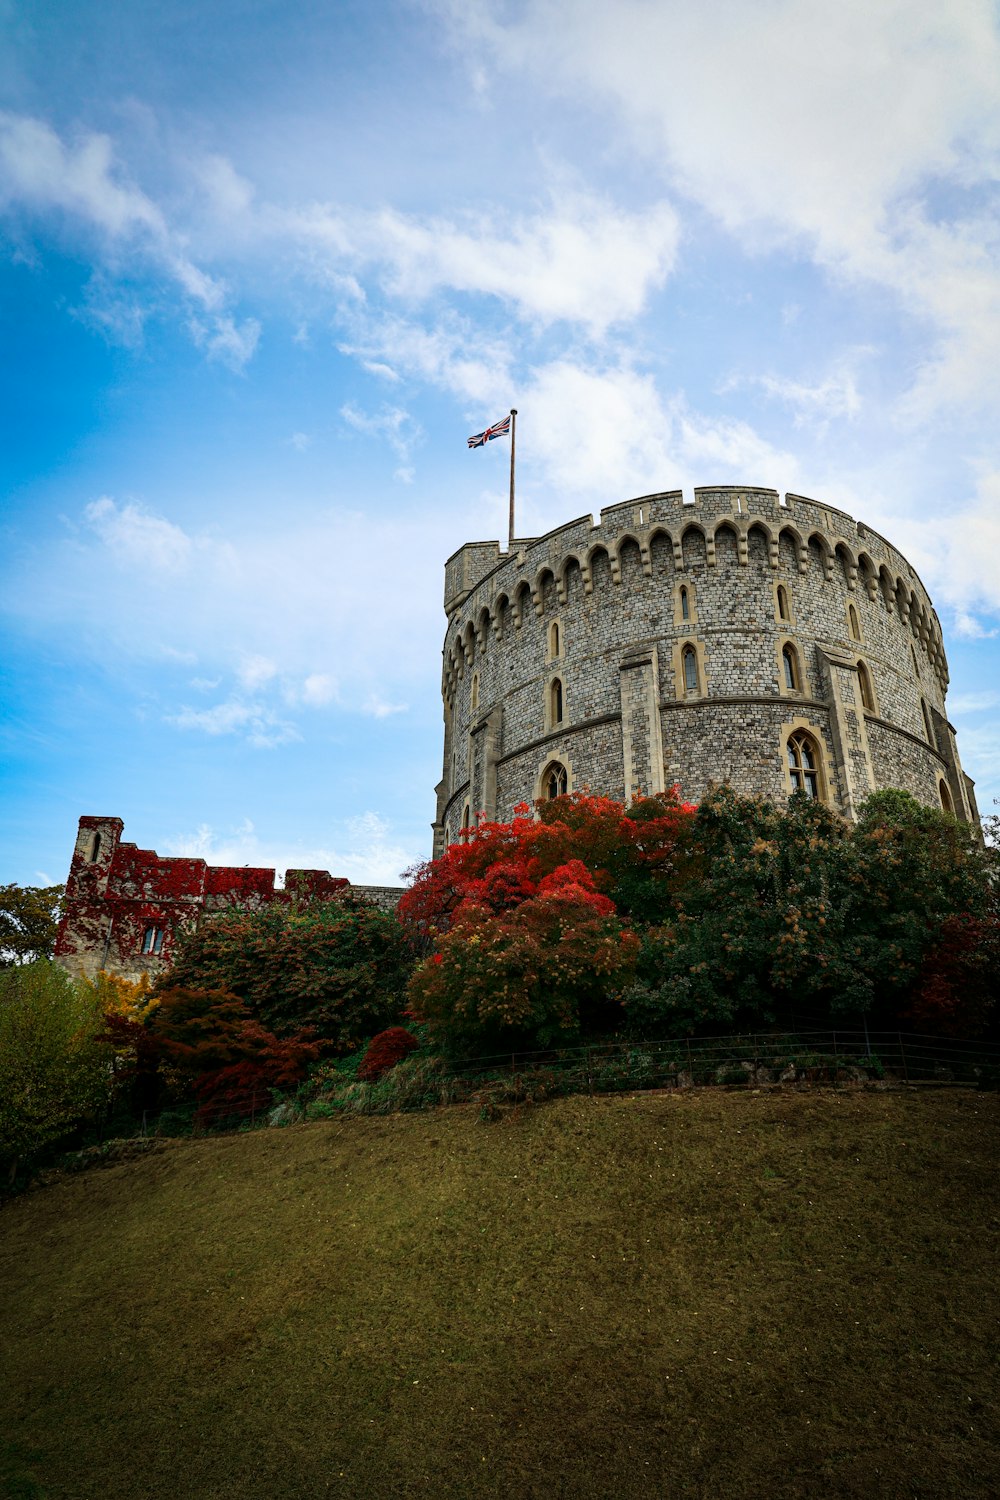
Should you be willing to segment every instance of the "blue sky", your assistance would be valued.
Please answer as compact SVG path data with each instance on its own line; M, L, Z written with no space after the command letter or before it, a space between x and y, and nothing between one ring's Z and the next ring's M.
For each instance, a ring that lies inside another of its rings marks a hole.
M525 535L644 491L727 482L767 485L840 504L895 540L922 574L942 617L951 670L949 709L984 812L1000 794L1000 218L1000 35L995 8L978 0L770 0L652 0L337 4L284 0L136 0L136 4L0 0L0 484L1 882L63 880L80 813L117 814L140 845L224 862L319 866L358 880L390 881L428 851L439 756L443 560L465 540L506 535L506 443L469 453L466 436L518 406L519 529Z

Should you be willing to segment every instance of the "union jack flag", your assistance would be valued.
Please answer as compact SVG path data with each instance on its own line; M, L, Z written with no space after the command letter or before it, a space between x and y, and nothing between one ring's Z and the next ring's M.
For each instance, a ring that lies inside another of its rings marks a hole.
M482 432L468 438L468 445L470 449L485 445L489 441L502 436L509 435L511 424L511 417L508 415Z

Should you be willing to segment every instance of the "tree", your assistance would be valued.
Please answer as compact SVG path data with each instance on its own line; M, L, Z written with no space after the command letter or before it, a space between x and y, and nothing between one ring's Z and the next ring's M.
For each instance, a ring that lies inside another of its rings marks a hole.
M572 861L542 878L533 894L513 906L497 908L467 895L456 910L448 930L438 939L438 949L416 971L409 987L413 1014L427 1025L432 1038L454 1051L526 1050L572 1041L590 1030L607 1029L621 1019L620 998L633 975L639 941L616 916L613 902L595 889L594 879L580 861Z
M172 968L160 978L153 994L180 987L195 990L223 990L244 1003L250 1015L279 1036L291 1034L308 1024L336 1050L347 1051L399 1018L413 959L412 946L396 917L359 900L347 899L302 907L272 905L256 911L233 909L212 917L179 939Z
M0 1157L13 1177L20 1162L36 1155L42 1148L70 1134L79 1124L97 1115L111 1096L112 1076L108 1046L103 1039L104 1016L91 988L74 982L58 965L42 960L0 972Z
M60 904L66 887L60 885L44 887L22 886L13 883L0 886L0 967L9 967L52 957L58 928Z

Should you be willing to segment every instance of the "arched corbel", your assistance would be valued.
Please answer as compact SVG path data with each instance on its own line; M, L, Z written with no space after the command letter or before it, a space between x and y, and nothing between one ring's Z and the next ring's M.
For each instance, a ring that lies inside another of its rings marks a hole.
M744 566L748 566L748 539L746 531L739 531L737 534L737 552L739 565Z
M672 545L675 568L676 571L682 571L684 565L683 558L682 542L680 536L672 536Z
M770 566L772 570L777 570L779 566L779 542L777 537L769 536L768 541L768 557Z
M714 535L709 534L705 534L704 540L705 544L707 565L713 567L716 565L716 547Z
M581 577L585 595L591 595L593 591L593 577L589 561L585 559L580 562Z
M542 617L544 612L543 591L541 587L536 584L531 587L531 597L535 613L538 618Z
M651 579L653 575L653 568L650 545L648 541L640 542L640 554L643 570L645 577Z
M799 540L797 547L798 569L801 575L805 575L808 570L808 563L809 557L808 546L803 540Z

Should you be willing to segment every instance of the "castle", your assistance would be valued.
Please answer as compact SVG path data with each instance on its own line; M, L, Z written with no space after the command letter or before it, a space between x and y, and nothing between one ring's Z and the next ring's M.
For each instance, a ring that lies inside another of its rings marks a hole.
M733 486L696 489L691 504L676 490L604 507L596 525L589 515L501 552L498 541L465 544L446 563L444 607L449 618L443 652L444 766L434 826L435 857L480 817L509 819L516 805L584 788L627 801L677 784L693 802L714 782L781 801L797 789L828 803L849 819L874 790L895 786L978 827L972 781L963 773L945 704L948 676L940 623L915 570L886 539L833 506L767 489ZM350 889L389 909L401 894L398 888L356 887L323 871L287 871L284 889L276 888L274 869L209 867L201 858L165 858L123 840L120 818L81 817L55 956L72 972L92 975L105 968L132 978L167 966L176 934L228 906L340 898Z
M124 826L120 817L80 817L54 956L70 973L92 979L102 969L136 981L144 972L152 978L169 965L176 937L208 916L234 906L257 909L267 905L342 899L351 892L386 910L394 908L403 888L359 886L321 870L287 870L283 888L276 887L274 868L209 866L203 859L192 857L164 857L122 839Z
M448 622L443 651L444 765L434 828L435 855L480 817L508 819L516 805L583 788L628 801L678 783L684 798L697 801L713 781L781 801L798 788L853 819L869 793L895 786L978 827L973 783L961 770L954 730L944 711L948 673L939 619L913 567L887 540L834 506L768 489L727 486L696 489L691 503L678 491L648 495L602 509L596 525L589 514L537 538L519 539L503 554L497 541L464 544L447 562L444 604Z

